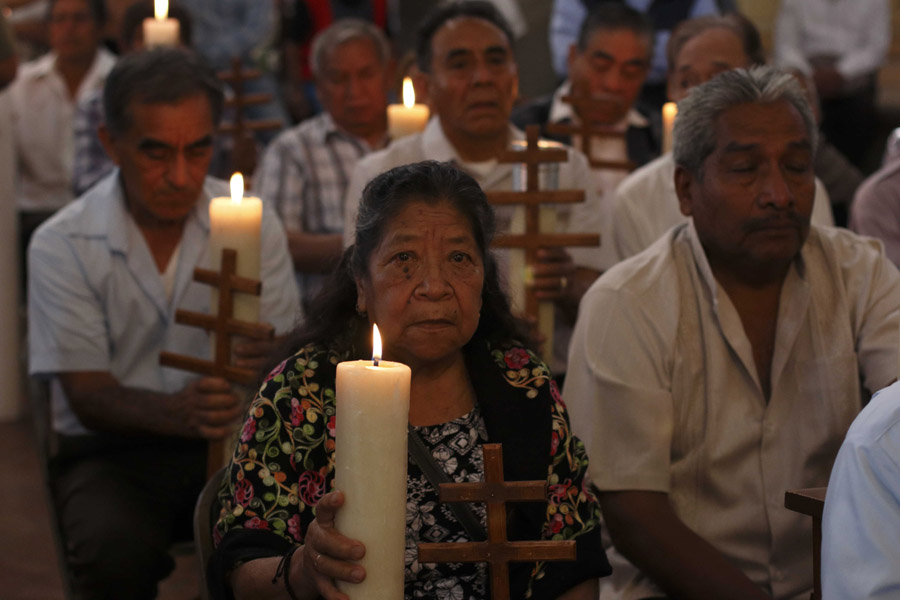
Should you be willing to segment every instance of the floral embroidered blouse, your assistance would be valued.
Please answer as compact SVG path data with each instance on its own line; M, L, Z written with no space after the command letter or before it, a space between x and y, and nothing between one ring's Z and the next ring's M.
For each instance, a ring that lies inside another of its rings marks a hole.
M511 598L554 598L584 580L606 575L611 572L600 542L599 505L585 482L588 460L582 443L571 434L567 413L548 369L533 353L513 343L494 348L483 342L471 342L465 349L467 365L477 398L475 410L447 424L416 428L437 463L453 481L481 481L484 475L480 444L487 442L502 442L506 480L546 479L549 488L547 502L509 505L508 534L509 540L576 540L578 559L569 563L543 562L510 565ZM272 370L252 403L219 495L220 513L212 534L217 550L212 562L213 578L222 578L235 564L255 558L280 555L292 545L301 544L320 497L333 489L335 434L335 378L337 362L350 358L319 347L307 346ZM466 600L490 597L484 564L419 564L415 557L418 542L463 541L470 539L451 511L439 503L437 493L411 458L408 473L405 599L438 597ZM472 504L476 516L484 522L484 506Z

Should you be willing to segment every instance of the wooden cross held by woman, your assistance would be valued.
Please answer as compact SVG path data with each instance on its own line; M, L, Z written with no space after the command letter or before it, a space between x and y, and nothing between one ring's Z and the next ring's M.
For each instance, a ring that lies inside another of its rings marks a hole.
M439 495L441 502L486 502L487 508L488 540L483 542L433 543L418 544L418 559L420 563L449 562L487 562L491 576L491 600L510 600L508 562L551 561L574 561L576 557L575 541L527 541L513 542L507 541L506 522L506 502L546 501L546 481L503 481L502 444L484 444L483 448L484 460L484 482L474 483L440 484Z
M260 340L272 339L274 331L270 325L233 319L234 293L239 292L259 296L262 282L236 275L237 252L226 247L222 251L221 272L200 268L194 269L194 281L218 287L218 310L216 316L182 310L176 310L175 319L177 323L207 329L214 337L214 360L210 361L165 351L160 353L159 364L204 375L221 377L233 383L244 385L254 385L258 375L254 370L231 366L231 337L237 335ZM212 441L209 445L207 467L207 475L211 476L223 466L224 450L223 441Z

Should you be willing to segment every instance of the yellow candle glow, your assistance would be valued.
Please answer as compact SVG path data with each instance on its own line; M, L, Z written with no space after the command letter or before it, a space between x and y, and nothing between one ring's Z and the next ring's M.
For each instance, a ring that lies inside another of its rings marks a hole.
M151 19L145 19L143 23L143 43L146 48L150 48L162 46L177 46L179 42L179 22L175 19L167 18L168 10L168 0L155 0L154 5L154 10L155 18Z
M353 600L395 600L403 597L407 477L407 431L411 369L402 363L381 360L381 340L377 327L373 325L373 360L343 361L337 365L336 383L335 487L345 493L345 502L336 515L336 527L343 535L362 541L366 548L366 555L360 562L367 574L365 580L359 584L339 583L338 587Z
M668 102L663 105L662 111L663 129L663 154L672 151L673 145L673 132L674 124L678 111L677 104L673 102Z
M239 276L260 280L260 245L262 210L262 201L257 197L243 197L243 176L236 172L231 179L231 197L218 197L211 200L209 211L210 221L209 256L210 269L220 270L222 248L231 248L237 252L237 260L236 271ZM259 319L259 296L237 293L234 299L234 318L256 323ZM213 311L218 301L217 291L213 290Z
M430 114L427 106L420 104L415 104L415 94L411 78L405 77L403 83L403 105L393 104L388 106L388 130L391 138L395 139L420 132L425 128Z

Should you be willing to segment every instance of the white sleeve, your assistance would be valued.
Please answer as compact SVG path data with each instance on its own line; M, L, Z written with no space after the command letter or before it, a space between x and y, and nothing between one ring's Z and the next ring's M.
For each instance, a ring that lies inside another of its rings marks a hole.
M774 62L781 69L796 69L808 75L812 74L812 68L801 49L801 20L796 2L792 0L783 0L775 24L774 47Z
M864 8L860 7L866 17L863 24L856 32L857 45L839 59L836 65L838 71L846 80L874 73L884 61L890 45L891 37L891 18L887 0L876 0L870 3Z

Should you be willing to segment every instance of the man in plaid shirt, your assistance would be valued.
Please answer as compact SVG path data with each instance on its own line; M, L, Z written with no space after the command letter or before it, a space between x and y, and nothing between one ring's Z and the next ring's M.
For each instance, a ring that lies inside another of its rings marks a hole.
M284 223L304 307L318 290L325 276L340 259L344 224L343 198L354 166L362 156L385 146L387 141L386 109L390 50L384 34L374 25L356 19L344 19L336 22L317 36L313 43L310 60L318 95L324 111L281 134L266 150L255 176L254 190L267 203L272 204Z

